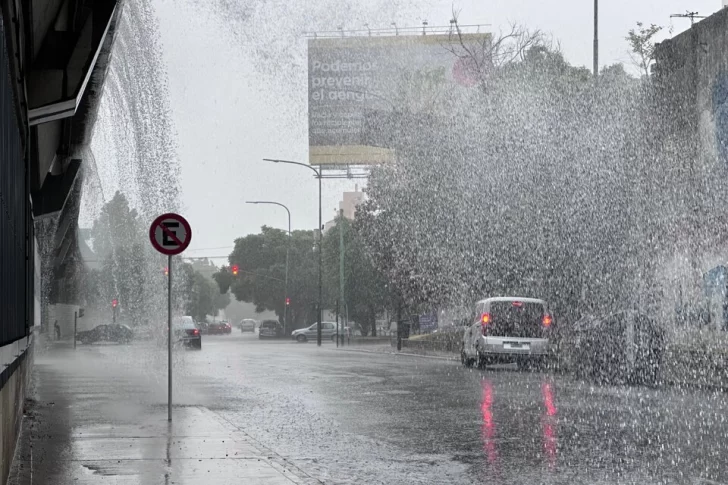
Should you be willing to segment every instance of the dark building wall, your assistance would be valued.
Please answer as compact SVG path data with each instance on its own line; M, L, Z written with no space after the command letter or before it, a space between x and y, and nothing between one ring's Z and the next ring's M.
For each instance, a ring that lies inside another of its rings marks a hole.
M4 34L0 39L0 54L2 58L0 65L0 347L26 336L32 316L29 306L32 293L32 253L29 249L32 240L30 210L27 172L15 110L15 105L8 60L8 53Z
M9 60L5 20L0 14L0 28L4 28L0 40L0 365L0 442L0 483L6 481L12 461L20 425L33 354L32 339L30 332L36 307L35 296L34 237L29 194L29 175L16 110L17 106Z

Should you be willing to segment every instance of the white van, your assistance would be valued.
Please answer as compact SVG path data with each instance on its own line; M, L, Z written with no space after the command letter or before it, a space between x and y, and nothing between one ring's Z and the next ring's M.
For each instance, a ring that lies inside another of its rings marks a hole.
M554 321L546 302L540 299L513 297L497 297L478 301L475 306L475 314L471 323L464 333L461 354L461 362L468 367L477 364L480 369L491 363L506 362L517 362L521 368L532 362L541 363L547 358L549 350L549 339L551 335Z

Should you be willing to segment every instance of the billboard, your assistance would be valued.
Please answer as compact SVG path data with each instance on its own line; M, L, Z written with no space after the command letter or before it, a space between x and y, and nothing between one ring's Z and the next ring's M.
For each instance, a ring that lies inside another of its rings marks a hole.
M477 75L471 67L472 61L459 53L465 53L463 45L483 53L490 41L490 34L464 34L460 37L444 34L436 35L323 38L309 38L308 50L309 164L325 166L365 165L386 163L394 158L394 148L386 137L372 135L372 127L381 127L390 114L396 111L405 111L411 113L431 113L445 92L457 89L469 90L478 84Z

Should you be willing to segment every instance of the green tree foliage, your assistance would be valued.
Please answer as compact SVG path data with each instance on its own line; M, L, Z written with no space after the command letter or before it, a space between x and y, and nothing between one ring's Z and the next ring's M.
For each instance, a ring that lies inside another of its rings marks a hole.
M376 335L376 318L389 303L386 280L374 265L374 261L359 234L359 226L343 217L337 217L335 226L325 234L323 243L324 249L324 263L326 284L330 296L327 303L329 308L335 308L337 298L341 303L340 290L340 231L344 232L344 289L349 318L361 325L364 332ZM342 314L345 309L341 308Z
M89 272L86 278L86 300L102 307L110 307L112 299L118 299L128 321L138 322L143 319L150 301L146 275L148 263L145 259L144 230L136 210L130 208L128 201L122 192L116 192L113 198L104 205L98 218L94 223L91 233L94 250L102 266L101 270ZM159 259L150 255L149 259Z
M185 312L199 321L205 321L207 316L216 316L230 304L230 293L221 294L213 276L219 269L208 260L196 260L190 263L184 263L181 268L184 287L182 293L185 303Z
M630 46L631 50L630 54L633 62L640 70L645 77L650 77L650 67L654 61L655 43L654 38L664 27L653 24L646 26L641 22L637 22L637 29L630 29L626 38Z
M214 277L221 292L227 292L228 287L238 300L253 303L259 313L266 310L274 311L279 317L283 316L285 301L285 273L286 249L290 246L289 290L288 294L291 300L287 328L300 328L315 318L314 306L318 300L318 269L314 235L313 231L294 231L289 239L286 231L263 226L259 234L252 234L236 240L234 249L229 257L230 265L221 269ZM230 266L239 265L239 273L236 277L230 273Z

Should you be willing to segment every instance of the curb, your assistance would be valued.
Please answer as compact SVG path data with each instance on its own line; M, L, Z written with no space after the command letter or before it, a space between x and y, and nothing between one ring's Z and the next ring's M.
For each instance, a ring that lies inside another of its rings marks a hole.
M331 349L335 351L352 352L366 353L384 355L404 356L413 357L426 358L430 359L457 362L458 360L457 358L453 358L437 356L420 354L403 352L381 352L369 350L353 349L340 349Z

